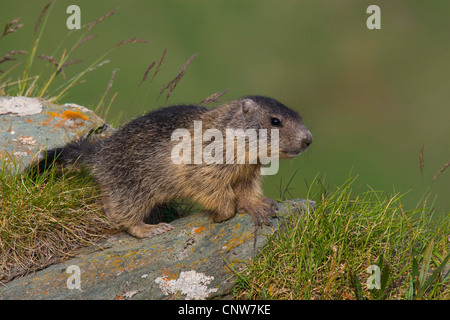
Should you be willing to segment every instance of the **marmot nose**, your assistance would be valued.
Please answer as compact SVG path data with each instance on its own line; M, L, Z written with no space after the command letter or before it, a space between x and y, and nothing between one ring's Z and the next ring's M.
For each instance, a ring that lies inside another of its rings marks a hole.
M308 131L306 135L302 140L301 145L302 150L303 150L309 147L310 143L311 144L313 140L311 133Z

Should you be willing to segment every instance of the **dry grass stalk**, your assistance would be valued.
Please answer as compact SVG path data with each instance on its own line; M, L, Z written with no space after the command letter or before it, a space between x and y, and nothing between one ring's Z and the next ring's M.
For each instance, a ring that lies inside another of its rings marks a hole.
M419 164L420 172L423 180L423 175L424 159L423 155L424 151L424 145L422 145L420 149L419 156Z
M0 59L0 64L6 61L9 61L16 60L16 58L12 58L11 56L19 54L25 54L29 53L26 51L20 50L18 51L11 51L9 52Z
M48 2L41 12L36 23L34 27L34 33L36 34L39 27L42 21L42 19L49 7L51 3L52 2Z
M88 31L89 31L99 23L115 13L115 10L113 10L107 13L103 16L99 18L90 24L89 29L88 27Z
M146 43L149 41L145 39L136 39L136 37L133 37L133 38L121 41L121 42L118 43L113 47L117 48L124 45L132 43Z
M106 64L112 62L108 59L105 60L100 62L96 65L89 68L88 71L90 72L95 70L101 67Z
M149 73L153 68L155 64L155 61L153 61L148 67L145 72L144 75L136 89L135 93L130 103L130 107L133 104L134 100L139 89L143 83L147 80ZM165 49L162 56L154 73L150 81L151 84L153 80L159 71L162 63L164 61L166 53L166 49Z
M97 34L92 34L88 36L79 41L76 45L75 48L77 48L83 44L84 43L92 39L93 38L97 37Z
M118 70L117 68L115 69L114 69L111 76L105 91L99 103L96 108L96 110L102 105L113 84L115 76ZM114 97L113 97L114 99L116 98Z
M137 93L139 89L143 83L144 82L145 82L151 69L154 67L155 63L155 61L153 61L148 67L145 72L144 75L136 89L136 90L131 100L130 105L130 107L133 103ZM152 79L153 81L153 78Z
M39 55L37 58L47 61L54 65L57 69L56 75L57 74L61 73L62 74L64 79L66 79L66 76L63 70L68 66L79 63L83 62L82 61L81 59L73 60L66 61L65 63L60 66L59 67L59 63L53 56L45 55Z
M219 101L221 97L229 91L229 88L226 89L220 92L217 92L211 95L200 102L199 104L203 105L207 105L211 103Z
M23 24L14 25L16 24L22 19L20 18L16 18L9 22L7 22L4 28L4 30L2 34L2 36L6 36L8 34L13 33L22 27L23 27Z
M63 64L62 65L59 71L61 71L68 66L79 63L83 62L83 60L79 59L75 59L77 60L71 60L67 61Z
M162 56L154 73L151 80L150 81L151 83L159 72L160 70L160 68L162 64L165 59L167 51L167 49L164 49L163 55Z
M450 166L450 161L443 165L443 166L434 176L432 182L433 183L438 177L439 176Z
M58 67L59 63L58 62L53 56L45 55L39 55L37 58L44 60L49 62L55 66Z
M181 69L179 73L165 86L163 86L160 92L159 97L162 93L168 89L169 89L167 94L165 103L167 103L167 102L174 90L180 80L184 75L186 70L193 60L197 55L198 54L193 54L187 61Z
M197 55L198 54L195 54L191 56L182 68L180 72L180 74L183 74L184 76L184 72L185 72L187 68L193 60Z
M145 82L148 76L150 70L154 67L155 63L155 61L153 61L146 70L146 72L145 72L143 77L139 85L139 86L144 82Z
M66 75L63 70L68 66L75 64L77 64L83 62L83 60L79 59L75 59L77 60L71 60L67 61L61 65L62 66L58 69L56 74L62 73L64 79L66 79Z
M115 69L114 69L111 76L105 91L104 95L105 97L108 93L113 84L115 76L118 70L117 68Z
M413 236L412 238L414 239L415 237L415 233L413 228L407 216L402 207L400 201L399 203L399 207L402 214L407 223L410 230Z

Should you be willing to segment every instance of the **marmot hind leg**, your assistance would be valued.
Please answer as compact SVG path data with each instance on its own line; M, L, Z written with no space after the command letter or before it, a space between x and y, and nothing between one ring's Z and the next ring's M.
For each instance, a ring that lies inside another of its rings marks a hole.
M161 223L153 225L144 223L144 219L146 216L147 208L153 207L152 203L151 203L144 207L138 206L138 202L133 204L125 200L121 201L115 200L111 200L111 197L104 195L102 200L105 214L114 224L125 229L129 234L138 238L149 238L173 229L171 225L167 223Z
M174 228L169 224L167 223L160 223L155 225L145 224L143 221L142 223L138 223L130 226L127 228L127 232L133 236L134 236L138 238L149 238L163 233L172 229Z

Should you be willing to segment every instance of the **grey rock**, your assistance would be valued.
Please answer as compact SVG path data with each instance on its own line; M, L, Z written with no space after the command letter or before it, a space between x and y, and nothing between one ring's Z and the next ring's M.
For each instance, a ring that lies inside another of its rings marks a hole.
M9 170L21 170L37 159L40 151L60 146L77 137L84 136L93 130L100 128L97 132L107 135L114 131L103 120L90 110L84 107L74 104L57 105L40 98L18 97L0 97L0 164L4 163Z
M285 223L289 223L288 214L301 214L309 211L315 204L311 201L297 199L278 204L279 217L272 219L273 226L260 228L255 231L254 223L248 214L239 214L227 221L215 224L208 213L198 213L173 221L174 229L156 237L145 239L137 239L125 234L117 235L101 243L97 246L84 249L79 252L71 259L24 277L18 278L0 287L0 299L206 299L216 299L230 296L231 290L236 281L234 270L241 271L250 260L264 247L268 236L275 232ZM71 265L79 270L79 288L77 290L76 271L66 272Z

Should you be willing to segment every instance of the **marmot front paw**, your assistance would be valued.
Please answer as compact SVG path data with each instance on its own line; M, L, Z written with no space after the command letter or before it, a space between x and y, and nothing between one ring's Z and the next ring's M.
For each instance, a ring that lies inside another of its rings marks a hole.
M254 202L248 203L244 206L238 208L238 213L247 213L251 215L254 221L257 226L263 225L272 226L271 217L277 216L275 209L276 207L276 201L266 197L261 199L256 203Z

